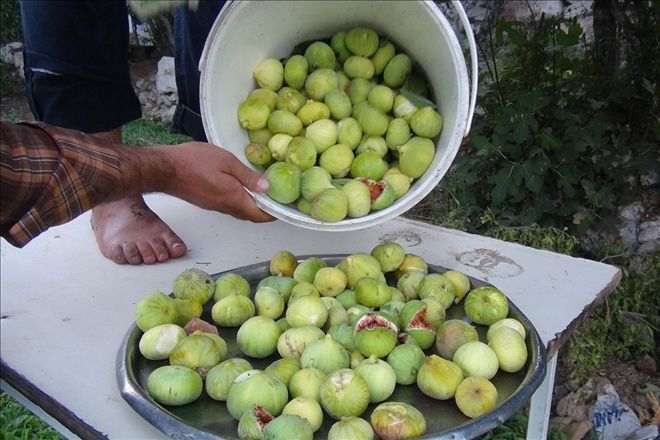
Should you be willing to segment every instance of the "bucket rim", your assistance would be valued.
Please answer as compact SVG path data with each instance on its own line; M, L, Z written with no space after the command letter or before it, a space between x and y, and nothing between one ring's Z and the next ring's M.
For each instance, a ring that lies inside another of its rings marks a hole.
M248 190L253 197L258 207L276 218L292 225L318 231L339 232L358 230L374 226L404 214L424 199L439 183L451 167L465 134L470 106L470 85L465 57L457 37L451 25L440 8L431 0L400 0L382 2L387 4L397 3L414 4L424 8L433 19L448 44L455 61L452 65L456 75L458 86L456 103L457 117L447 144L445 155L449 160L443 161L438 168L426 170L432 174L421 176L404 196L387 208L371 212L365 216L356 218L346 218L338 222L325 222L318 220L291 207L283 205L271 199L264 193L258 193ZM210 30L199 62L200 79L200 108L205 133L210 143L216 139L214 126L207 111L209 81L204 81L204 76L213 60L208 55L213 52L218 43L216 38L222 27L231 17L249 4L259 3L255 0L228 0L223 7ZM352 3L368 3L372 5L378 2L373 0L353 0ZM245 159L238 156L239 160L251 168L256 169L252 164L246 163ZM298 3L291 0L280 0L279 3ZM314 3L334 3L330 0L321 0Z

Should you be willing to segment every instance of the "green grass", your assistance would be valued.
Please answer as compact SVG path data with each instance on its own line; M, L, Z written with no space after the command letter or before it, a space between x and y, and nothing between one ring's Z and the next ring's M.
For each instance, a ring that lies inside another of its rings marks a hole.
M565 348L565 355L574 367L572 377L579 381L584 381L590 378L604 373L604 367L609 359L635 360L645 353L654 356L658 361L657 343L660 333L660 301L657 294L657 286L660 281L660 253L633 257L627 255L603 259L606 263L618 265L622 270L622 280L612 294L607 297L603 304L597 307L588 319L579 326Z
M3 121L9 122L12 123L20 123L22 118L20 114L16 109L12 108L3 116Z
M6 393L0 392L0 439L4 440L23 439L61 440L63 437L39 418L34 415L19 403Z
M125 125L122 129L122 137L125 144L137 146L149 146L157 144L176 144L191 141L190 137L183 135L170 133L169 124L165 122L157 122L142 118L131 122Z
M516 413L503 424L480 438L480 440L517 440L526 438L526 435L528 423L528 418L524 415L520 413Z

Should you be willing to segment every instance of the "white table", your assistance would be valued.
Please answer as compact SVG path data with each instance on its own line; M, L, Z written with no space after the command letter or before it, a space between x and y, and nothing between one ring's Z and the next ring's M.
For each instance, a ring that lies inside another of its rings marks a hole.
M51 229L20 251L2 240L1 249L0 351L4 366L2 387L15 395L17 389L42 405L48 400L47 410L66 427L48 420L68 435L67 428L84 438L100 433L112 439L164 438L163 434L139 416L121 397L115 377L115 359L122 339L132 323L136 301L154 290L170 292L172 279L186 268L197 267L212 273L268 260L276 251L285 249L297 254L345 254L368 251L381 241L393 240L403 245L407 252L423 256L429 263L458 270L489 282L502 290L534 324L548 350L549 367L546 381L533 397L528 438L545 438L557 348L589 309L613 290L621 276L616 267L407 220L399 219L364 230L345 233L323 233L297 228L279 221L268 224L253 224L199 209L184 202L162 195L149 195L147 202L188 244L189 252L186 257L151 266L119 266L100 256L89 223L89 213L67 224Z

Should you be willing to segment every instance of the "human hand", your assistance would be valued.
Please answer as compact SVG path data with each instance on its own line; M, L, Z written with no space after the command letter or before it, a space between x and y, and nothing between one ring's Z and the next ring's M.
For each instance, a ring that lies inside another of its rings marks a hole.
M163 192L173 195L205 209L219 211L241 219L257 222L266 222L275 220L275 218L258 208L253 198L245 188L255 192L266 192L269 187L268 179L246 166L230 152L222 148L204 142L188 142L181 145L152 147L163 154L173 172L166 183Z

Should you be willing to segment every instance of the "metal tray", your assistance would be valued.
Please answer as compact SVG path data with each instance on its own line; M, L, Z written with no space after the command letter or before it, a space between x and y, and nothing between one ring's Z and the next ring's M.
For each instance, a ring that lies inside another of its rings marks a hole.
M388 401L401 401L411 403L424 414L428 426L424 439L470 439L492 430L501 424L527 403L546 375L545 349L535 328L519 309L509 301L510 309L509 316L518 320L523 324L527 332L528 362L522 370L514 374L499 371L492 380L498 391L499 396L497 408L480 417L471 420L460 412L452 399L445 401L432 399L421 393L415 384L405 386L397 385L395 391ZM121 345L117 358L117 379L122 396L132 408L150 423L171 438L180 439L238 439L237 430L238 422L231 417L224 402L214 401L203 392L199 399L187 405L176 407L163 406L153 400L146 391L146 382L149 375L154 369L167 364L167 361L149 361L140 354L138 345L142 332L133 324L129 329ZM269 263L265 262L231 270L213 275L214 280L225 273L233 272L243 276L250 282L253 294L258 281L269 275ZM235 339L237 328L220 328L220 335L227 341L231 357L246 357L239 350ZM335 420L325 415L322 426L315 434L315 439L324 439ZM280 356L276 353L267 359L247 358L255 368L263 369ZM455 318L462 319L465 315L462 302L447 309L447 319ZM347 255L320 256L330 265L335 265ZM442 273L448 269L429 264L429 273ZM485 341L486 326L476 325L481 341ZM206 305L202 318L211 323L210 312L211 304ZM371 404L362 416L369 422L371 412L378 404ZM489 285L481 280L470 278L473 287ZM299 262L310 256L300 256ZM435 352L433 346L426 354Z

